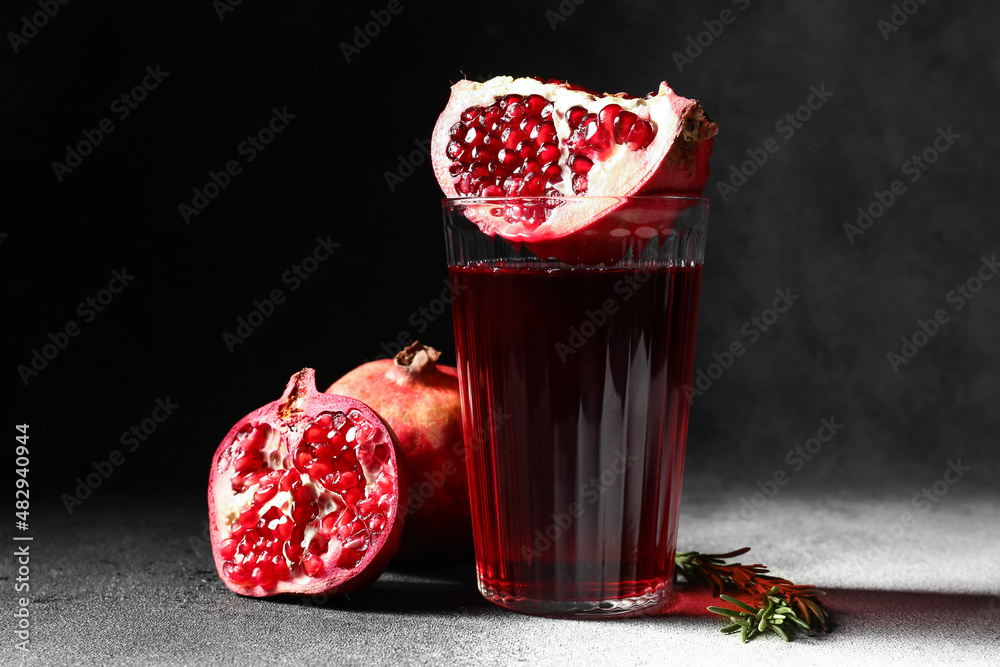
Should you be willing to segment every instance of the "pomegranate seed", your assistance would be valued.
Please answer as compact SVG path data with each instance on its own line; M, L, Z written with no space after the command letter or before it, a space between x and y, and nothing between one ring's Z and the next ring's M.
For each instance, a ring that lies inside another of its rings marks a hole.
M283 515L278 520L278 522L273 532L282 542L287 541L290 537L292 533L293 523L287 516Z
M329 537L337 530L336 521L337 523L337 516L331 513L322 518L319 529L320 534Z
M274 497L278 493L278 488L273 485L266 485L258 488L253 497L255 504L264 504Z
M238 543L235 539L229 538L221 542L219 548L220 556L225 560L231 560L236 553L238 545Z
M537 157L540 162L545 163L554 161L559 159L560 155L560 150L557 144L553 143L545 143L540 145L537 152Z
M358 535L352 538L343 544L343 549L351 551L363 551L367 546L367 536L363 533L359 533Z
M327 538L319 534L314 536L309 545L308 550L312 555L320 555L326 552L328 546L328 542Z
M315 458L319 459L323 459L329 462L336 453L334 449L327 442L323 442L312 446L312 453Z
M521 132L530 137L532 132L536 127L539 123L538 119L533 118L529 117L525 117L519 124L519 128Z
M513 102L507 106L504 115L504 119L510 121L515 121L525 116L526 112L524 105L520 102Z
M265 445L271 433L271 427L265 424L255 426L248 436L242 443L242 448L244 452L253 453L259 452L261 448Z
M310 448L307 444L302 446L298 447L295 453L295 459L296 465L300 468L306 468L314 460Z
M464 163L460 162L453 162L449 167L449 174L454 177L459 175L464 172L468 165Z
M341 489L348 489L357 486L360 480L358 475L353 472L345 472L340 477L338 485Z
M475 106L467 108L463 111L460 117L462 121L466 122L470 122L476 119L480 114L482 108Z
M260 468L260 456L256 453L247 452L242 454L234 461L233 466L236 472L241 473Z
M460 194L467 195L471 193L473 186L473 180L471 174L467 173L463 173L455 182L456 189Z
M377 509L377 498L371 497L360 501L357 505L358 514L363 517L366 517L374 513Z
M255 507L251 506L244 506L239 515L239 519L240 525L247 529L256 526L258 519L257 511Z
M552 142L556 139L557 133L553 124L541 124L534 128L534 129L530 136L530 137L537 145Z
M247 530L237 523L232 528L230 533L230 537L235 540L240 541L244 536L246 531Z
M515 195L523 185L523 179L519 176L510 176L504 182L503 187L505 195L510 196Z
M264 588L270 587L274 582L274 575L273 566L266 561L259 564L253 571L253 579L256 584Z
M284 545L284 554L286 558L294 564L300 560L303 554L303 548L300 543L289 541Z
M319 425L315 424L306 429L302 442L310 444L324 442L327 440L327 434L329 430L328 428L325 429Z
M615 117L613 125L613 136L616 143L620 144L625 143L633 126L638 118L637 114L627 111L623 111Z
M318 556L310 556L304 560L302 564L303 568L308 575L314 577L320 573L323 567L323 562Z
M356 520L356 514L352 508L345 508L336 521L336 525L338 529L351 524Z
M291 495L294 501L298 503L307 503L312 501L314 497L312 489L302 485L294 487L291 491Z
M248 586L251 582L251 578L244 567L241 565L233 565L228 572L225 572L226 568L224 566L224 574L227 574L230 580L234 585L241 586Z
M270 561L274 569L274 575L276 580L282 580L288 577L289 573L287 562L283 556L276 556Z
M512 149L518 146L525 138L524 134L514 127L507 127L501 135L501 139L505 148Z
M231 481L231 485L234 492L238 493L242 493L245 489L245 475L238 473L232 477Z
M542 174L549 180L555 179L560 177L562 172L560 165L557 161L553 161L546 164L542 167Z
M502 197L504 193L502 187L495 185L491 185L484 188L482 194L483 197Z
M387 513L390 509L392 505L393 500L390 495L386 494L379 497L378 508L383 512ZM500 214L499 210L494 215L498 217Z
M362 492L355 487L347 490L342 495L344 500L348 506L354 507L363 497Z
M501 109L506 109L512 104L519 104L523 102L523 96L516 94L508 94L501 100L500 105Z
M588 174L593 165L593 161L583 155L571 155L569 161L569 169L576 174Z
M573 176L572 184L573 190L575 194L580 194L586 191L588 187L588 181L587 176L581 174L577 174Z
M521 158L527 158L535 155L536 151L535 145L529 141L523 141L516 146L516 151Z
M609 133L601 126L596 118L589 121L584 124L584 138L586 145L596 151L601 152L607 150L611 144L611 138Z
M478 146L483 143L484 138L488 135L482 128L473 126L468 129L464 138L464 142L469 145Z
M456 122L449 130L449 138L453 140L460 139L465 133L467 127L464 123L460 122Z
M538 161L532 158L529 158L524 161L520 167L522 174L527 175L528 173L540 171L541 167Z
M628 136L628 146L633 151L638 150L648 145L647 140L651 140L652 128L648 121L640 120L634 124Z
M536 94L531 94L525 101L525 105L529 113L534 116L540 116L543 110L548 104L548 100L541 96Z
M507 149L501 149L497 156L499 163L508 168L512 168L520 162L520 157L516 151Z
M575 106L568 110L566 117L567 122L570 128L574 131L580 125L584 117L587 113L585 108L579 106Z
M345 541L363 529L364 525L361 521L356 520L348 524L343 525L337 532L337 537L341 542Z
M293 484L299 482L301 478L297 471L289 469L284 472L279 485L279 489L286 492L291 490Z
M541 195L544 191L546 185L546 181L538 172L532 172L525 177L525 182L527 194L534 196Z
M382 514L373 515L370 520L369 525L371 532L376 535L381 533L384 530L387 523L387 518Z
M455 140L449 142L446 148L446 155L453 160L457 160L464 154L466 150L464 146Z
M294 523L299 524L307 523L309 521L313 518L313 514L311 506L307 504L295 504L291 511L291 518Z
M343 549L340 554L337 562L338 566L344 569L348 569L356 567L363 559L362 555L354 551Z
M281 512L276 506L270 506L267 510L261 517L258 527L266 534L270 534L270 529L265 528L277 520L282 516Z
M617 116L623 111L621 106L617 104L608 104L599 112L598 119L601 126L610 134L614 131L614 122Z
M316 459L313 463L307 470L310 476L316 478L321 478L332 473L333 471L333 467L329 460L322 460Z
M263 543L264 538L261 532L255 528L248 530L244 536L243 542L253 547L256 547Z

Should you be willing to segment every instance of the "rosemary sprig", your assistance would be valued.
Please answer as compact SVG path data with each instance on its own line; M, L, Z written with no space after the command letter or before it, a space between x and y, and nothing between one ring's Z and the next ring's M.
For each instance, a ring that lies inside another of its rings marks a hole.
M746 565L724 561L748 552L750 547L745 548L722 554L705 554L698 552L680 552L675 555L677 567L688 581L705 581L711 585L713 594L739 608L735 609L709 606L707 610L729 618L733 622L720 630L725 633L740 632L742 641L746 642L758 635L770 631L790 642L790 631L798 629L807 632L817 630L828 631L829 614L822 606L819 596L826 594L812 585L796 585L788 580L767 574L769 570L761 564ZM751 596L745 603L721 592L730 589L736 589Z

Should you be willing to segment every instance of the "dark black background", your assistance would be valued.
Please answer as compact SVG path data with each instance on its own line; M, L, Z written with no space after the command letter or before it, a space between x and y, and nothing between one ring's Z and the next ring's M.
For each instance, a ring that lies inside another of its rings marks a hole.
M419 333L408 318L439 296L445 276L438 187L426 162L391 191L384 177L429 134L455 80L505 74L563 78L596 89L644 94L665 78L682 95L698 98L720 127L707 195L713 198L696 367L704 369L734 341L749 342L740 327L772 304L775 290L789 288L800 300L693 403L688 472L734 478L733 497L751 492L830 416L846 426L792 481L801 490L858 488L918 491L958 456L985 482L995 466L1000 386L997 358L1000 281L991 281L959 312L945 298L1000 249L995 200L1000 13L994 3L928 1L885 39L877 23L894 12L890 2L564 2L559 22L560 3L441 3L401 0L403 10L348 63L340 48L387 3L243 3L221 17L212 3L82 2L69 2L15 54L6 38L0 50L4 73L2 163L4 214L0 224L6 370L3 430L13 446L16 423L31 423L32 482L52 504L120 444L121 434L151 415L157 398L180 406L95 494L165 485L183 494L201 493L212 452L240 416L279 396L291 372L315 366L322 388L406 332L440 348L455 362L449 315ZM237 154L238 144L267 124L275 106L296 115L283 132L187 225L177 209ZM111 103L157 65L170 75L60 183L51 166L111 112ZM941 307L952 318L897 374L885 357ZM270 291L281 288L288 299L232 353L222 339ZM907 191L852 245L843 227L897 178ZM771 136L781 147L738 191L722 198L717 183ZM950 126L961 138L915 183L901 172L902 164ZM82 331L25 386L17 369L72 319ZM92 323L83 323L76 306L102 289L123 266L135 279ZM281 276L313 251L318 235L341 245L295 292ZM815 85L834 93L791 138L780 135L774 124L806 101ZM727 8L736 18L680 72L674 57ZM2 9L4 35L38 10L37 3L16 0Z

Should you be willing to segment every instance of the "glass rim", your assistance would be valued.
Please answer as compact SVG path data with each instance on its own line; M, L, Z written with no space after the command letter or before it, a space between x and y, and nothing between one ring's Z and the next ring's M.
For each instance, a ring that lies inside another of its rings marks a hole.
M609 200L613 201L626 200L649 201L682 200L704 203L710 203L710 197L698 195L658 194L640 194L638 195L577 195L573 196L553 195L523 196L525 195L494 197L473 197L469 196L457 197L446 197L441 199L442 205L458 205L467 204L511 202L515 201L520 203L551 200L556 199L561 202Z

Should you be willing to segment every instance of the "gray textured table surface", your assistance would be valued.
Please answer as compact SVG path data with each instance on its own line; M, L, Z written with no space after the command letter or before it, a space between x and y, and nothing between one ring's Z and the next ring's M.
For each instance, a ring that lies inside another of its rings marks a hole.
M716 632L721 623L703 609L711 600L703 587L682 586L672 613L655 617L601 621L554 620L519 615L488 604L477 594L472 564L416 573L391 571L365 592L318 605L241 598L229 592L216 576L207 543L203 541L204 509L198 504L160 508L126 499L98 498L69 517L63 512L34 515L31 563L31 645L27 655L14 650L10 632L1 655L3 664L87 665L350 664L762 664L781 659L800 664L1000 664L1000 504L997 497L969 487L955 489L908 526L895 528L902 514L915 509L909 495L887 493L881 500L822 494L777 496L748 520L738 518L739 501L720 502L715 495L686 492L680 532L680 549L719 551L751 544L751 560L767 563L776 574L822 587L837 624L834 632L785 643L767 636L746 645ZM3 575L9 610L13 607L11 561L5 558Z

